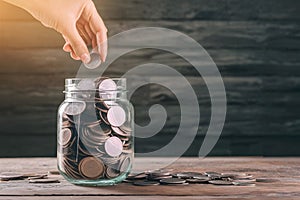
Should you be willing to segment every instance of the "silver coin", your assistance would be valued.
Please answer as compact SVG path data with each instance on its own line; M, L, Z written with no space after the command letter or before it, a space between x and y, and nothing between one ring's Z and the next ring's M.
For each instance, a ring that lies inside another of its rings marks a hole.
M160 182L162 184L181 184L186 183L186 180L178 178L164 178L166 179L161 179Z
M278 179L266 178L256 178L256 182L259 182L268 183L280 181Z
M214 185L233 185L233 183L229 181L219 180L212 180L208 182Z
M22 179L23 177L23 175L22 174L18 174L13 172L4 172L0 174L0 180L4 181L5 179L5 181L12 180Z
M204 174L197 172L184 172L180 173L174 174L175 177L186 179L193 178L197 176L201 176Z
M98 67L102 62L101 63L100 55L97 53L93 51L90 53L90 57L91 59L89 63L84 63L84 66L89 69L94 69Z
M109 78L106 78L100 82L99 86L99 90L102 91L113 91L117 89L117 85L116 84L113 80Z
M82 90L94 90L95 88L95 84L93 80L89 79L82 79L77 85L77 89Z
M130 157L125 157L121 163L120 162L119 171L122 173L127 172L129 169L131 162L131 161Z
M28 180L43 179L48 178L48 175L46 174L43 174L39 175L28 177Z
M133 174L129 174L127 177L127 179L132 180L140 179L144 179L147 178L147 173L146 175L143 171L142 173Z
M204 178L202 179L187 179L185 180L189 183L208 183L209 179L210 180L207 176L205 180Z
M108 111L107 116L108 122L113 126L118 127L124 124L126 120L126 114L123 108L119 106L112 106Z
M152 186L159 185L159 182L155 181L140 180L139 181L135 181L134 180L133 185L140 186Z
M60 175L60 172L57 170L51 170L47 172L49 173L47 174L54 175Z
M122 153L123 149L123 145L121 140L117 137L113 136L106 140L105 145L105 150L108 155L112 157L114 157L118 156Z
M57 179L36 179L32 180L29 180L29 183L57 183L61 182Z
M169 176L171 175L171 171L169 170L162 169L158 169L158 170L147 171L146 173L150 176L154 177L159 176Z
M204 174L208 176L212 175L217 176L221 176L221 173L215 172L205 172Z
M111 167L107 167L105 171L106 177L110 179L118 177L120 175L119 171L118 171L115 169Z
M105 99L103 100L108 100L115 99L117 95L116 90L117 90L117 86L115 82L111 79L107 78L107 79L102 80L99 85L99 94L100 98ZM110 101L107 102L110 103ZM113 103L112 101L111 103Z
M168 176L153 176L155 177L148 176L148 180L152 180L153 182L153 180L158 181L163 179L172 178L172 176L170 175Z
M68 104L65 109L64 112L69 115L78 115L80 114L85 110L86 106L85 102L83 101L75 101L77 102L72 102L68 103Z
M232 184L238 186L255 186L256 185L255 182L245 182L233 181Z

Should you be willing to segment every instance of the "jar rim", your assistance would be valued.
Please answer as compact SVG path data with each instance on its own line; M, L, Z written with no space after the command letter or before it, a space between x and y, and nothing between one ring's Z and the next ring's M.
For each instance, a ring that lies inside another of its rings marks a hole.
M64 93L91 92L101 92L105 93L110 92L127 92L126 83L126 78L110 78L106 77L88 78L81 78L75 77L77 78L66 78L65 81L65 88ZM109 79L113 81L115 83L116 87L116 89L108 89L102 90L98 88L97 89L96 80L100 78ZM83 85L80 85L80 83L84 82Z

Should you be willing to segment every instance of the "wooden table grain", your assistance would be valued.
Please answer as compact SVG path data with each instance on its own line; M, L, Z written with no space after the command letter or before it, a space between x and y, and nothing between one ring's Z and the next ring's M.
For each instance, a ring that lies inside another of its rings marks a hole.
M192 184L185 186L135 186L126 183L122 183L115 186L97 187L85 187L72 185L63 179L60 175L55 175L61 183L45 184L31 184L27 180L7 181L0 182L0 199L34 200L37 199L45 200L52 199L58 200L63 199L86 199L90 200L95 199L108 199L112 200L117 199L144 199L148 200L161 199L167 200L172 199L268 199L300 199L300 158L293 157L283 158L243 157L210 157L202 159L191 157L187 158L181 158L168 167L178 171L193 171L202 172L206 171L229 172L244 172L252 174L257 178L261 178L265 177L275 179L275 182L265 183L257 183L256 186L218 186L206 184ZM2 158L0 161L0 172L37 173L47 172L56 168L56 158ZM154 169L158 167L163 158L136 158L136 162L138 166L147 163L148 167Z

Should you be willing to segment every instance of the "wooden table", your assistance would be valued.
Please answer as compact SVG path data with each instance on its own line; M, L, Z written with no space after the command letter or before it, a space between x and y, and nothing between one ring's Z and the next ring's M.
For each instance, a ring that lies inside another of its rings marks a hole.
M29 200L40 199L44 200L53 199L57 200L66 199L98 199L108 199L112 200L127 199L144 199L148 200L161 199L167 200L172 199L300 199L300 158L269 158L247 157L215 157L202 159L196 158L181 158L169 167L179 171L197 171L202 172L206 171L229 172L245 172L253 174L256 177L266 177L276 179L276 182L268 183L258 183L254 186L218 186L206 184L192 184L185 186L134 186L127 183L122 183L116 186L100 187L82 187L73 185L64 180L60 175L55 175L61 183L43 184L34 184L30 183L26 180L20 180L5 182L0 182L0 199L6 199ZM50 170L56 169L56 158L4 158L0 160L0 172L16 172L21 173L36 172L46 172ZM149 167L155 169L163 158L136 158L137 164L150 163Z

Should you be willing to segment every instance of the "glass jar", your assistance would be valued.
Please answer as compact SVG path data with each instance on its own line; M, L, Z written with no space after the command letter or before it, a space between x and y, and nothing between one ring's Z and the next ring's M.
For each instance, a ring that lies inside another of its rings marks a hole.
M113 79L102 77L97 79L87 78L65 79L65 99L60 106L58 112L57 147L58 169L65 179L74 184L92 186L113 185L122 181L126 178L131 169L134 155L133 134L133 107L127 99L126 83L126 79Z

